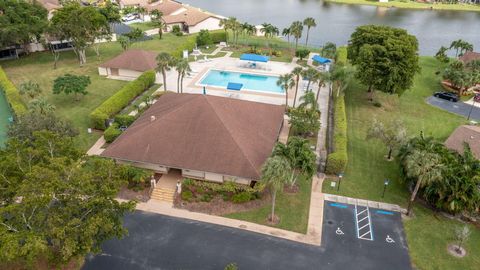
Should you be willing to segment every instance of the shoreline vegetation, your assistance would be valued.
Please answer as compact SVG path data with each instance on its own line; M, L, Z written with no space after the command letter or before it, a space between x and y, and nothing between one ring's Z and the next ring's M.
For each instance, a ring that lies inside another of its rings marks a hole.
M398 1L380 2L377 0L325 0L326 2L347 4L360 5L366 5L382 7L391 8L415 9L434 10L440 10L463 11L471 11L480 12L480 5L468 4L458 4L430 3L423 3L412 1L407 0L403 1Z

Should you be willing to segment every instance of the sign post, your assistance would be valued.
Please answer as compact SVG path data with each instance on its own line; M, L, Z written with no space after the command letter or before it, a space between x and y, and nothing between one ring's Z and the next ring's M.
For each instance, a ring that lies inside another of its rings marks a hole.
M476 94L473 99L473 103L472 104L468 115L467 120L470 120L470 117L476 102L480 102L480 94Z

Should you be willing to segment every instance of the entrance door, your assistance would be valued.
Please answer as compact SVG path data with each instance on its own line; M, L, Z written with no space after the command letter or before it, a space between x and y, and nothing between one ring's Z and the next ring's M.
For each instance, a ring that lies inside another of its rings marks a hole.
M110 68L110 72L111 74L109 75L118 76L119 74L119 69L117 68Z

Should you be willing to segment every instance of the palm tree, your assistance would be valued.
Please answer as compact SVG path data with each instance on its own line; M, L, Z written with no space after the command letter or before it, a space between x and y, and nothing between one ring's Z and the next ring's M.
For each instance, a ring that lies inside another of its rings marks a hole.
M39 97L30 101L28 106L29 110L33 112L38 114L45 115L54 111L55 111L55 106L50 104L45 97L41 96L42 97Z
M414 150L408 157L405 161L404 165L406 172L407 177L411 179L416 179L416 184L411 196L408 206L407 211L407 216L411 215L413 203L420 188L424 187L431 184L442 180L442 172L443 166L440 161L440 157L438 154L423 150Z
M325 86L325 83L330 82L331 78L331 73L329 72L317 72L316 77L315 75L315 80L318 84L318 89L316 95L316 101L318 104L319 95L320 91L323 86Z
M32 81L28 81L23 83L20 85L20 94L22 95L26 95L31 99L33 99L42 93L40 92L42 92L38 83Z
M299 108L305 108L309 109L318 110L318 104L315 99L315 94L312 92L307 92L301 97L300 98L300 102Z
M303 30L303 25L301 21L294 21L290 27L290 30L291 34L295 39L295 49L299 48L298 47L298 40L301 38Z
M310 17L307 17L303 22L303 26L304 24L307 28L307 32L306 41L305 45L308 46L309 33L310 29L310 28L315 27L317 26L314 18Z
M286 37L287 37L287 41L289 44L290 46L290 37L291 33L290 28L284 28L282 31L282 35Z
M300 78L303 73L303 68L301 67L296 67L291 71L292 76L295 76L295 93L293 107L295 107L299 85Z
M315 80L317 74L317 70L311 67L310 67L305 70L304 70L302 75L308 80L307 87L307 92L311 90L310 87L312 81Z
M157 67L156 70L162 73L164 87L164 91L167 91L166 78L166 73L171 67L174 62L174 58L169 54L165 52L161 52L156 58L157 63Z
M177 86L177 92L183 93L183 82L185 75L192 71L191 70L188 60L189 59L181 59L176 62L175 68L178 73Z
M271 222L275 222L275 211L276 197L277 193L282 191L285 183L289 176L291 171L290 165L288 161L285 157L279 156L274 156L269 158L268 158L266 162L262 168L262 180L269 188L272 194L272 203L271 214L269 218Z
M142 19L143 22L144 20L144 16L147 11L145 7L139 6L138 5L135 9L135 12L139 13L141 15Z
M288 90L294 86L295 86L295 81L293 78L292 74L288 73L287 74L281 75L277 81L277 85L282 87L285 91L286 103L285 102L286 106L285 108L287 111L288 105Z
M152 21L154 24L154 25L158 26L159 30L158 29L159 39L162 39L163 33L163 29L165 26L162 19L163 14L161 11L157 10L152 10L152 12L150 13L152 17Z
M242 30L242 25L236 18L232 17L230 19L231 30L233 31L234 38L234 42L236 46L238 42L238 38L239 34Z
M223 28L225 32L226 39L228 42L228 31L230 28L229 18L225 18L221 19L219 23L219 27L223 27Z
M130 47L131 43L131 42L130 38L124 35L120 35L117 39L118 42L121 46L124 51L125 51Z

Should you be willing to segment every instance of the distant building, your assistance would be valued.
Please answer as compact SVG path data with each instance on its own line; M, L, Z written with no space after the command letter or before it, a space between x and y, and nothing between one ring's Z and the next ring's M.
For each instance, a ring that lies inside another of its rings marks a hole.
M171 14L163 17L162 18L167 27L167 31L171 31L171 30L174 25L178 25L183 32L188 33L197 33L201 30L217 30L221 29L220 25L221 17L194 7L184 6L183 8L178 10Z
M480 159L480 126L466 125L462 125L457 128L450 136L445 142L445 146L450 149L456 151L462 155L464 151L464 143L468 144L472 152L477 159Z
M468 51L463 54L463 55L459 57L459 60L465 64L467 64L471 62L476 60L480 60L480 53L471 51Z

